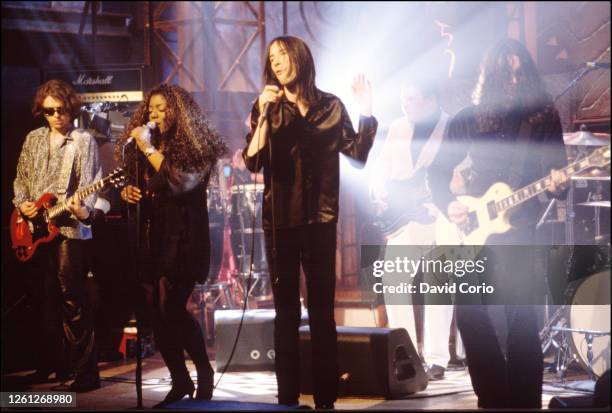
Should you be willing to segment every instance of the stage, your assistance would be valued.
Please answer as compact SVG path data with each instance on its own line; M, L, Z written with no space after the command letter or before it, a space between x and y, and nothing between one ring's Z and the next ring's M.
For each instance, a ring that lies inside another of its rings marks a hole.
M443 380L429 382L426 390L394 400L386 400L382 398L339 398L335 405L337 410L468 410L477 409L477 399L472 389L467 369L447 371ZM211 401L200 401L184 399L168 407L168 409L195 410L241 410L260 411L286 409L276 404L276 380L273 372L264 371L260 372L240 372L226 373L218 384ZM137 408L137 400L135 384L135 358L114 362L100 362L102 388L90 392L77 394L76 399L76 408L80 410L94 410L117 411ZM158 352L153 355L143 359L143 408L148 409L163 399L170 388L170 376ZM587 395L593 391L594 382L586 381L584 376L570 374L565 387L561 386L558 378L553 373L545 373L542 407L546 410L552 397L559 396L565 397ZM38 384L26 388L23 378L30 370L3 376L2 391L68 391L69 381L65 384L56 383ZM311 395L301 395L300 404L314 408L314 402ZM188 361L188 367L195 382L195 367ZM218 372L215 377L216 383L221 376Z
M337 363L343 378L337 410L476 410L479 404L466 366L446 370L444 379L429 382L424 390L409 394L428 380L420 363L460 365L469 353L472 371L495 403L521 402L515 384L525 385L524 398L538 401L540 343L545 363L542 408L563 404L557 398L594 398L596 382L586 372L602 376L596 393L610 405L610 153L611 131L610 68L611 2L383 2L261 2L8 1L2 2L2 207L2 397L13 392L67 392L72 381L29 385L26 377L36 365L57 365L64 349L73 365L92 367L98 359L102 388L76 395L76 410L111 411L153 408L171 389L170 374L155 344L174 342L188 350L207 350L214 367L222 367L232 352L233 367L265 362L268 369L296 324L298 299L305 327L309 307L315 339L305 330L289 356L300 354L302 376L331 344L331 315L337 327ZM263 411L289 409L278 405L274 371L233 372L216 375L213 401L182 400L167 408L184 410ZM491 305L474 317L450 305L467 304L449 289L464 284L474 303ZM136 387L136 325L143 339L142 406L138 406ZM496 254L485 269L481 257L494 245L513 248L516 255ZM484 276L508 285L507 300L498 302ZM203 343L184 315L183 302L204 333ZM459 246L477 246L478 256L455 254ZM300 396L301 407L314 409L313 395ZM65 197L85 204L62 207ZM479 280L469 288L466 271ZM198 281L190 295L185 280ZM59 206L41 201L57 196ZM186 362L195 382L196 367ZM402 398L385 399L392 390Z

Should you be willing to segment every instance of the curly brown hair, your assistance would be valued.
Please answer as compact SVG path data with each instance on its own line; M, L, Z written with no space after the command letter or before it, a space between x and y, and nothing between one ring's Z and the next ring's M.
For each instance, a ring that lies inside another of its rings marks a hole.
M67 83L61 80L51 79L38 87L34 98L31 110L34 117L38 117L42 115L43 108L42 104L46 97L50 96L57 100L61 101L67 109L72 119L76 118L79 114L82 103L80 98L75 90Z
M122 149L130 136L130 132L135 128L147 123L149 119L148 107L151 97L158 94L165 98L167 105L165 123L168 127L162 135L157 128L152 135L154 145L159 146L163 142L165 146L164 154L175 165L188 172L205 172L214 171L214 166L220 157L227 153L227 147L218 133L214 130L206 119L200 108L191 95L184 89L176 85L160 84L149 91L130 120L117 144L116 157L121 160ZM125 161L133 165L134 157L134 151L127 151Z
M488 131L497 130L500 126L502 117L509 112L519 112L526 116L530 123L541 122L553 116L557 116L552 99L526 47L518 41L511 39L503 39L491 48L482 61L479 78L472 96L473 103L476 107L477 120L481 131ZM516 71L512 66L512 61L514 57L518 58L520 66ZM514 75L517 79L515 84L512 80Z

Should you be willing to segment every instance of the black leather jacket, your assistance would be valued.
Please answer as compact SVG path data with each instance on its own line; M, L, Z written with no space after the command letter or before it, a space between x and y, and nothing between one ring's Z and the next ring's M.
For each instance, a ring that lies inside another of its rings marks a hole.
M339 98L329 93L320 92L320 98L309 110L304 118L300 114L297 105L283 98L271 111L269 117L272 148L272 162L270 162L270 148L267 144L259 153L259 158L247 156L247 149L257 125L259 111L257 100L254 104L251 115L251 132L246 136L247 146L243 152L243 157L247 166L251 171L256 172L263 167L265 181L263 215L263 227L269 229L272 225L272 182L274 186L274 203L275 223L277 228L291 228L308 224L337 222L339 203L339 152L359 162L352 162L358 167L363 167L373 143L377 128L377 120L373 117L360 117L358 134L354 131L351 121L343 104Z

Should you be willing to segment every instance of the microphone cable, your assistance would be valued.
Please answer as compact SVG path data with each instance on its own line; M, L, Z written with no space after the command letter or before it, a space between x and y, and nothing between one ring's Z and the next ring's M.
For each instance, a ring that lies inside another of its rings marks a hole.
M249 270L247 277L241 316L236 334L229 357L216 383L214 384L213 391L217 388L224 375L228 370L233 359L244 323L244 319L248 305L248 299L252 280L254 259L255 235L257 212L257 172L255 174L254 193L255 191L254 207L251 213L252 222L251 227L251 238ZM273 238L273 260L275 260L275 238L274 203L273 180L272 181L272 204ZM262 117L258 124L257 145L258 147L261 140L261 128L264 122L267 117ZM260 160L260 154L264 147L257 151L255 166L255 170L259 172ZM262 195L262 226L263 224L263 193ZM271 142L266 142L270 146L269 150L271 155ZM270 165L272 159L270 155ZM265 242L265 236L263 241Z

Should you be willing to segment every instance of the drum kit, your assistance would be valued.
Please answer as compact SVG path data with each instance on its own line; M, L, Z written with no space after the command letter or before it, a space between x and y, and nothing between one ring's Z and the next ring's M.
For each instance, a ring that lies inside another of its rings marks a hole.
M220 163L216 179L207 190L207 205L209 220L209 229L211 245L211 264L207 281L203 284L196 284L190 300L193 314L203 327L207 345L214 345L214 314L216 310L223 309L255 308L266 307L272 305L272 295L270 279L265 251L264 236L262 225L263 184L235 183L237 176L236 170L226 163Z
M219 178L207 190L207 203L211 244L211 266L206 284L196 286L194 293L201 295L200 301L216 309L224 309L241 308L245 303L250 309L255 303L259 307L264 306L272 300L270 279L265 251L264 236L262 219L263 184L243 183L233 184L232 168L227 165L220 171Z
M573 177L567 200L567 212L566 243L570 245L577 244L599 244L610 241L609 227L610 189L610 165L605 168L598 168L592 169ZM567 150L568 158L570 162L579 160L598 147L610 144L610 134L594 133L585 130L581 130L577 132L564 134L564 140ZM604 228L609 231L602 231L602 222ZM608 209L607 213L601 214Z
M573 177L566 203L566 244L570 246L571 256L568 262L568 286L565 292L565 301L547 321L540 333L543 354L552 348L556 349L555 369L561 380L565 381L568 368L572 363L576 363L594 380L610 369L611 359L610 350L611 346L610 335L610 223L609 219L610 197L610 171L609 164L607 168L591 170ZM610 135L593 133L583 130L563 135L570 161L578 160L597 147L610 144ZM581 261L590 263L589 271L582 271L573 264L588 250L588 258Z

